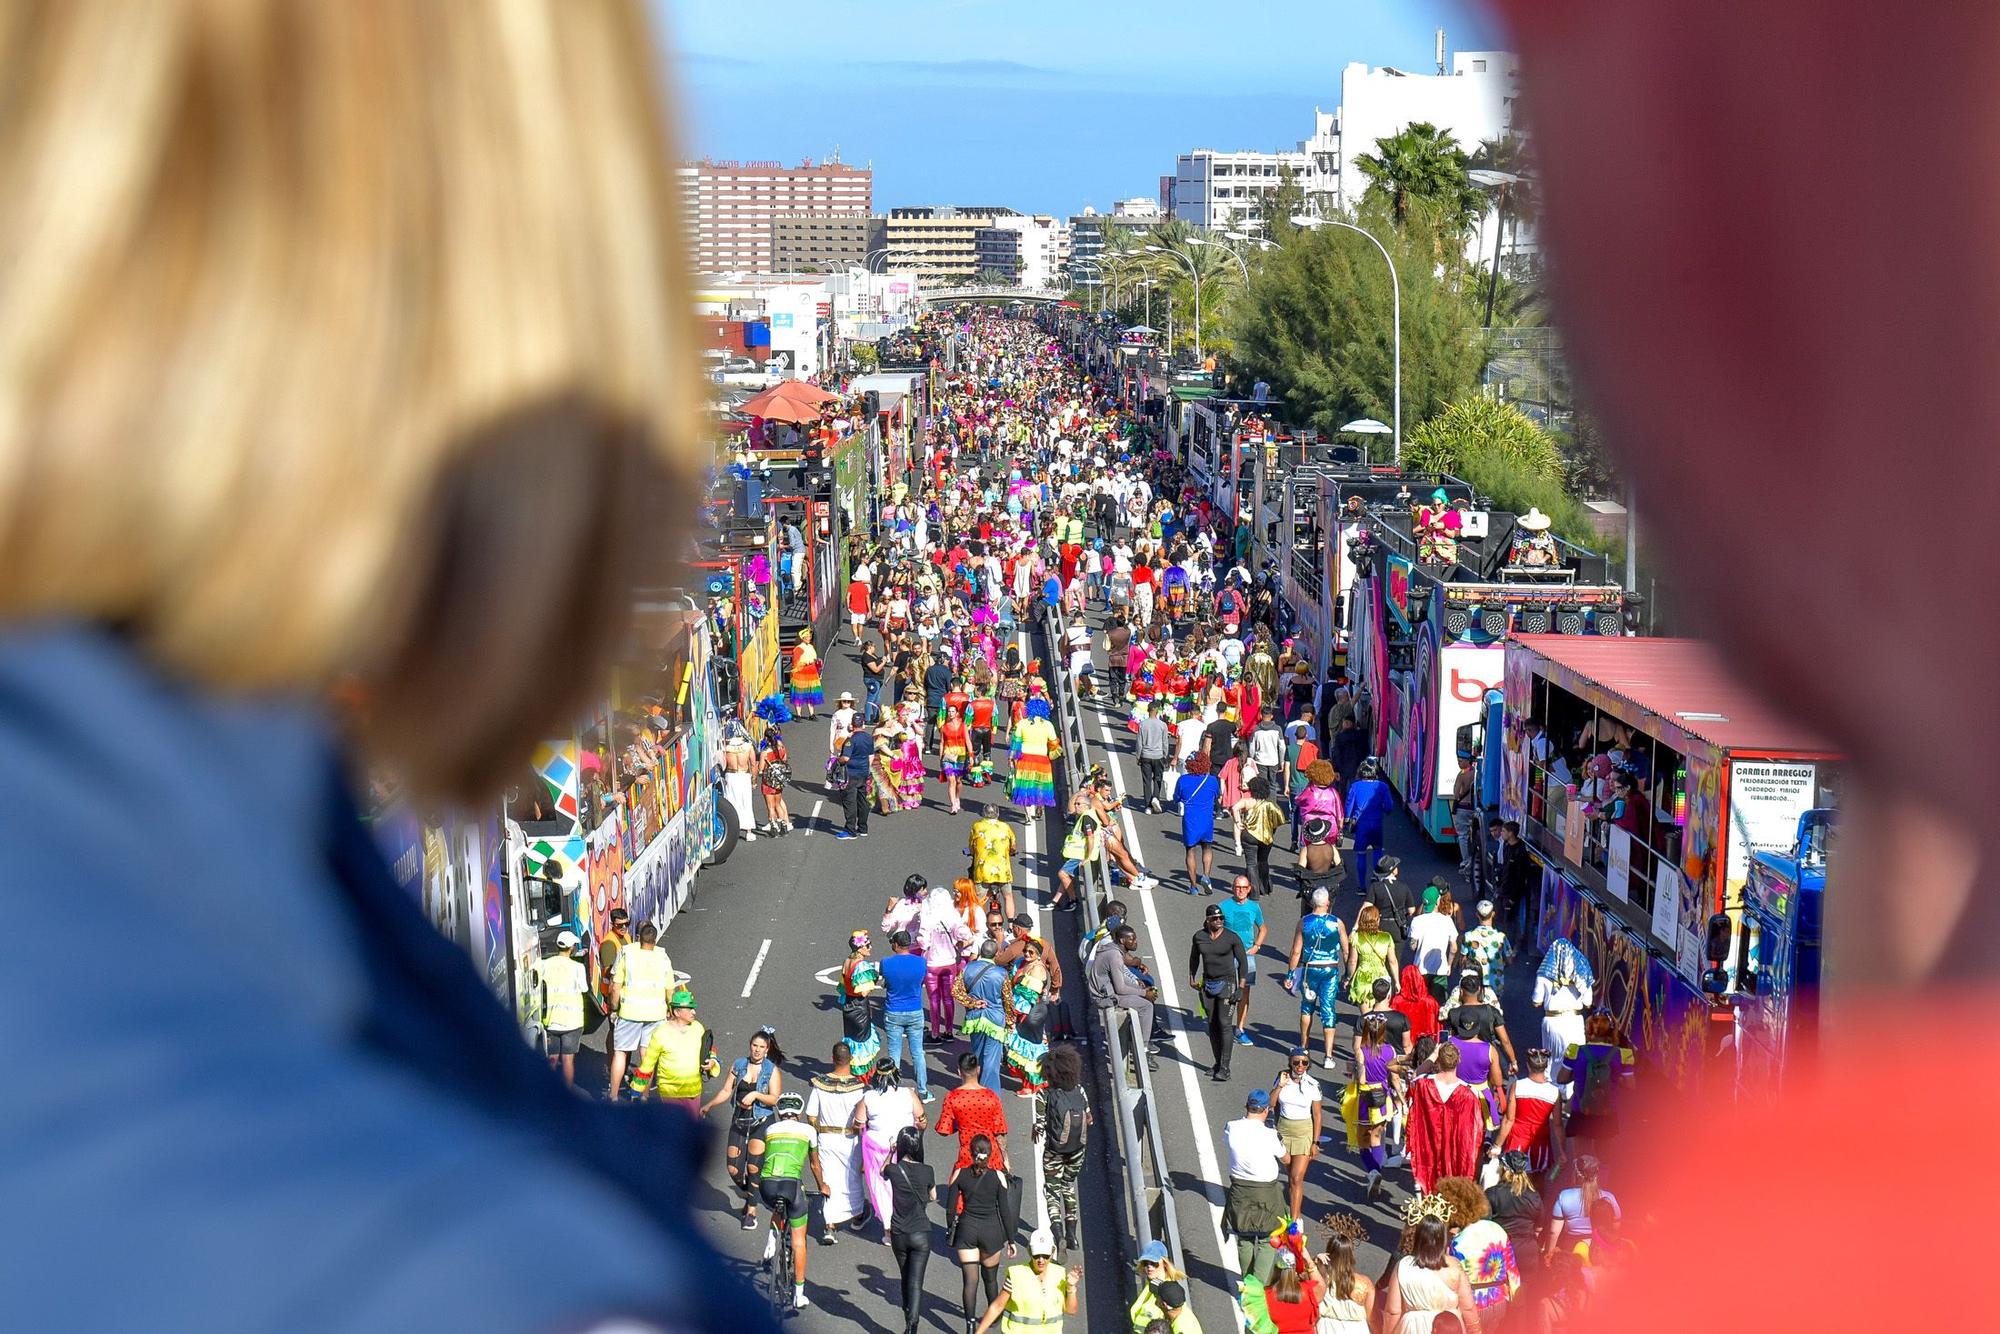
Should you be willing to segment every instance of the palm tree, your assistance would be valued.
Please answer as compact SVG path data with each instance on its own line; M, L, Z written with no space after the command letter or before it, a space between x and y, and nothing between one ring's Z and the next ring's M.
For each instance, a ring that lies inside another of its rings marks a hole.
M1186 222L1174 220L1154 228L1145 240L1142 255L1149 261L1154 280L1167 292L1180 329L1190 332L1176 341L1213 347L1218 341L1213 332L1223 325L1222 317L1227 296L1239 286L1243 270L1228 249ZM1197 340L1192 334L1196 314L1195 285L1198 280L1200 289L1199 312L1202 336Z
M1538 215L1538 184L1532 155L1528 145L1520 136L1510 133L1500 139L1484 141L1467 162L1471 169L1497 172L1508 178L1486 189L1495 210L1495 249L1492 272L1489 276L1485 323L1491 328L1500 276L1500 249L1504 238L1511 248L1518 235L1519 223L1524 220L1532 226Z
M1414 122L1395 134L1378 140L1375 154L1360 154L1355 162L1369 182L1369 193L1385 199L1398 226L1407 225L1414 210L1428 214L1446 234L1461 235L1484 211L1484 200L1467 176L1468 159L1449 132L1427 122Z

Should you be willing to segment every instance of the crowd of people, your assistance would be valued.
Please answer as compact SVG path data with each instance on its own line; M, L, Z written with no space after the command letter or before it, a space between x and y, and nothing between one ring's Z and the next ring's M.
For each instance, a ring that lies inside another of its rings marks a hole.
M845 623L864 686L827 700L820 647L808 629L790 656L787 696L756 743L735 737L723 758L740 807L759 789L767 837L792 831L790 731L826 720L825 792L841 804L836 839L866 839L870 821L919 810L931 781L967 828L962 875L909 874L876 921L849 933L833 986L841 1026L827 1072L789 1089L775 1031L759 1031L724 1074L670 965L659 998L638 999L631 977L662 972L637 954L616 969L613 1087L630 1057L632 1090L730 1114L725 1163L746 1230L772 1219L767 1258L788 1234L798 1306L806 1306L808 1196L819 1198L818 1242L871 1233L893 1251L908 1329L917 1328L936 1205L963 1284L959 1317L968 1329L1049 1327L1076 1305L1080 1238L1076 1182L1092 1117L1079 1050L1091 1028L1065 1001L1065 961L1016 898L1021 829L1042 821L1053 909L1076 907L1086 862L1106 868L1103 921L1067 962L1100 1024L1130 1022L1139 1058L1155 1069L1168 1034L1158 980L1121 896L1163 885L1129 846L1112 777L1093 766L1059 812L1054 768L1063 751L1034 634L1052 609L1069 680L1128 734L1139 777L1133 808L1178 814L1184 861L1163 879L1208 903L1188 949L1189 1028L1207 1033L1209 1077L1227 1082L1236 1050L1254 1045L1248 1007L1262 957L1297 1008L1296 1046L1222 1133L1241 1312L1253 1330L1493 1329L1505 1318L1539 1328L1571 1318L1618 1220L1597 1156L1634 1063L1599 1011L1589 961L1561 940L1540 959L1531 1002L1544 1012L1539 1043L1516 1050L1500 1002L1529 914L1498 826L1497 877L1475 881L1461 821L1461 877L1408 886L1384 836L1395 798L1368 746L1374 703L1358 684L1320 681L1283 631L1268 575L1252 569L1247 530L1196 493L1147 428L1033 323L991 316L958 323L960 366L928 426L919 476L882 496L873 526L852 542ZM1355 1268L1364 1225L1351 1213L1308 1227L1306 1182L1343 1135L1363 1201L1401 1194L1407 1228L1373 1282ZM1197 1329L1185 1276L1149 1250L1129 1314L1134 1331ZM1006 1152L1008 1094L1023 1100L1043 1155L1045 1226L1017 1260L1025 1180ZM949 1170L926 1165L925 1131L957 1138ZM930 1081L934 1052L960 1074L942 1100ZM1284 890L1297 898L1289 930L1274 921Z

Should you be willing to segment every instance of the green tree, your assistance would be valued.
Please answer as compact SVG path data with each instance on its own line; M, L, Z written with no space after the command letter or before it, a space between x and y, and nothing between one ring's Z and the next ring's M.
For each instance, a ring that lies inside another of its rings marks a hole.
M1277 186L1262 197L1259 206L1260 231L1263 236L1280 243L1290 238L1298 229L1290 220L1305 211L1305 193L1297 178L1297 174L1290 165L1280 165Z
M1358 416L1391 422L1394 382L1392 295L1387 264L1368 239L1342 228L1302 229L1281 247L1263 252L1248 286L1228 310L1240 382L1269 381L1288 418L1330 432ZM1405 230L1393 228L1387 200L1363 208L1354 222L1379 238L1394 258L1402 289L1403 420L1420 423L1475 388L1488 355L1473 294L1462 289L1436 261L1437 240L1433 225L1417 216Z
M1457 473L1467 458L1477 455L1492 456L1504 462L1510 471L1562 483L1565 472L1563 456L1553 436L1514 406L1478 393L1453 401L1406 436L1402 461L1413 470Z
M1387 203L1397 226L1404 227L1420 216L1433 224L1441 241L1461 234L1484 212L1485 200L1467 176L1468 157L1456 144L1451 133L1427 122L1415 122L1393 135L1378 140L1375 153L1359 155L1355 162L1369 183L1367 194Z
M1449 403L1443 411L1427 419L1404 441L1404 463L1414 470L1451 473L1469 483L1503 510L1518 514L1537 508L1550 517L1555 533L1585 546L1601 545L1581 505L1567 488L1567 462L1557 439L1511 404L1476 394Z
M1499 250L1504 245L1512 249L1523 221L1532 227L1539 215L1538 182L1536 166L1526 141L1511 133L1500 139L1484 141L1468 160L1469 169L1496 172L1511 178L1482 188L1495 211L1495 255L1480 257L1488 267L1485 325L1542 323L1539 285L1507 272Z

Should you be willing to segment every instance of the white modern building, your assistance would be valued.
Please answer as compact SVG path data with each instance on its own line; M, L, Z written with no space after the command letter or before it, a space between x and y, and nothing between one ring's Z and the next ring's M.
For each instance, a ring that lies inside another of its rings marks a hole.
M1319 145L1330 128L1339 158L1337 200L1341 207L1354 207L1368 185L1357 159L1375 151L1378 141L1394 135L1413 123L1425 122L1450 132L1462 151L1473 153L1484 141L1502 139L1513 127L1518 85L1518 58L1509 52L1479 51L1452 54L1449 73L1415 74L1393 67L1372 68L1360 62L1349 63L1341 74L1341 102L1331 127L1322 112L1313 143Z
M1056 286L1061 269L1062 229L1054 217L1046 215L995 216L986 226L995 231L1013 233L1018 239L1018 267L1015 271L1015 280L1020 287L1040 290Z
M1263 200L1279 187L1287 169L1303 190L1313 183L1309 156L1301 151L1260 152L1256 151L1221 152L1211 149L1198 149L1177 156L1169 210L1172 217L1202 228L1260 230Z

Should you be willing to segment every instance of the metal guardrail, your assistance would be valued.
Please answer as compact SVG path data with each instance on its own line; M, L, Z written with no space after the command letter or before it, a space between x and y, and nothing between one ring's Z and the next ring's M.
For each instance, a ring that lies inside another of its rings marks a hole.
M1185 1273L1186 1267L1162 1133L1153 1111L1156 1104L1147 1055L1151 1034L1137 1032L1134 1012L1117 1008L1099 1009L1093 1000L1089 1006L1102 1031L1106 1087L1117 1094L1112 1100L1122 1162L1127 1227L1120 1236L1130 1247L1123 1272L1134 1276L1137 1253L1154 1240L1164 1242L1175 1265ZM1060 762L1071 799L1081 790L1089 769L1089 750L1074 680L1070 676L1061 613L1045 607L1042 630L1048 650L1048 674L1053 711L1063 751ZM1103 905L1111 899L1108 861L1100 844L1099 855L1083 866L1084 892L1079 900L1087 939L1102 929ZM1052 843L1066 834L1068 815L1049 833ZM1088 958L1078 961L1087 970Z

